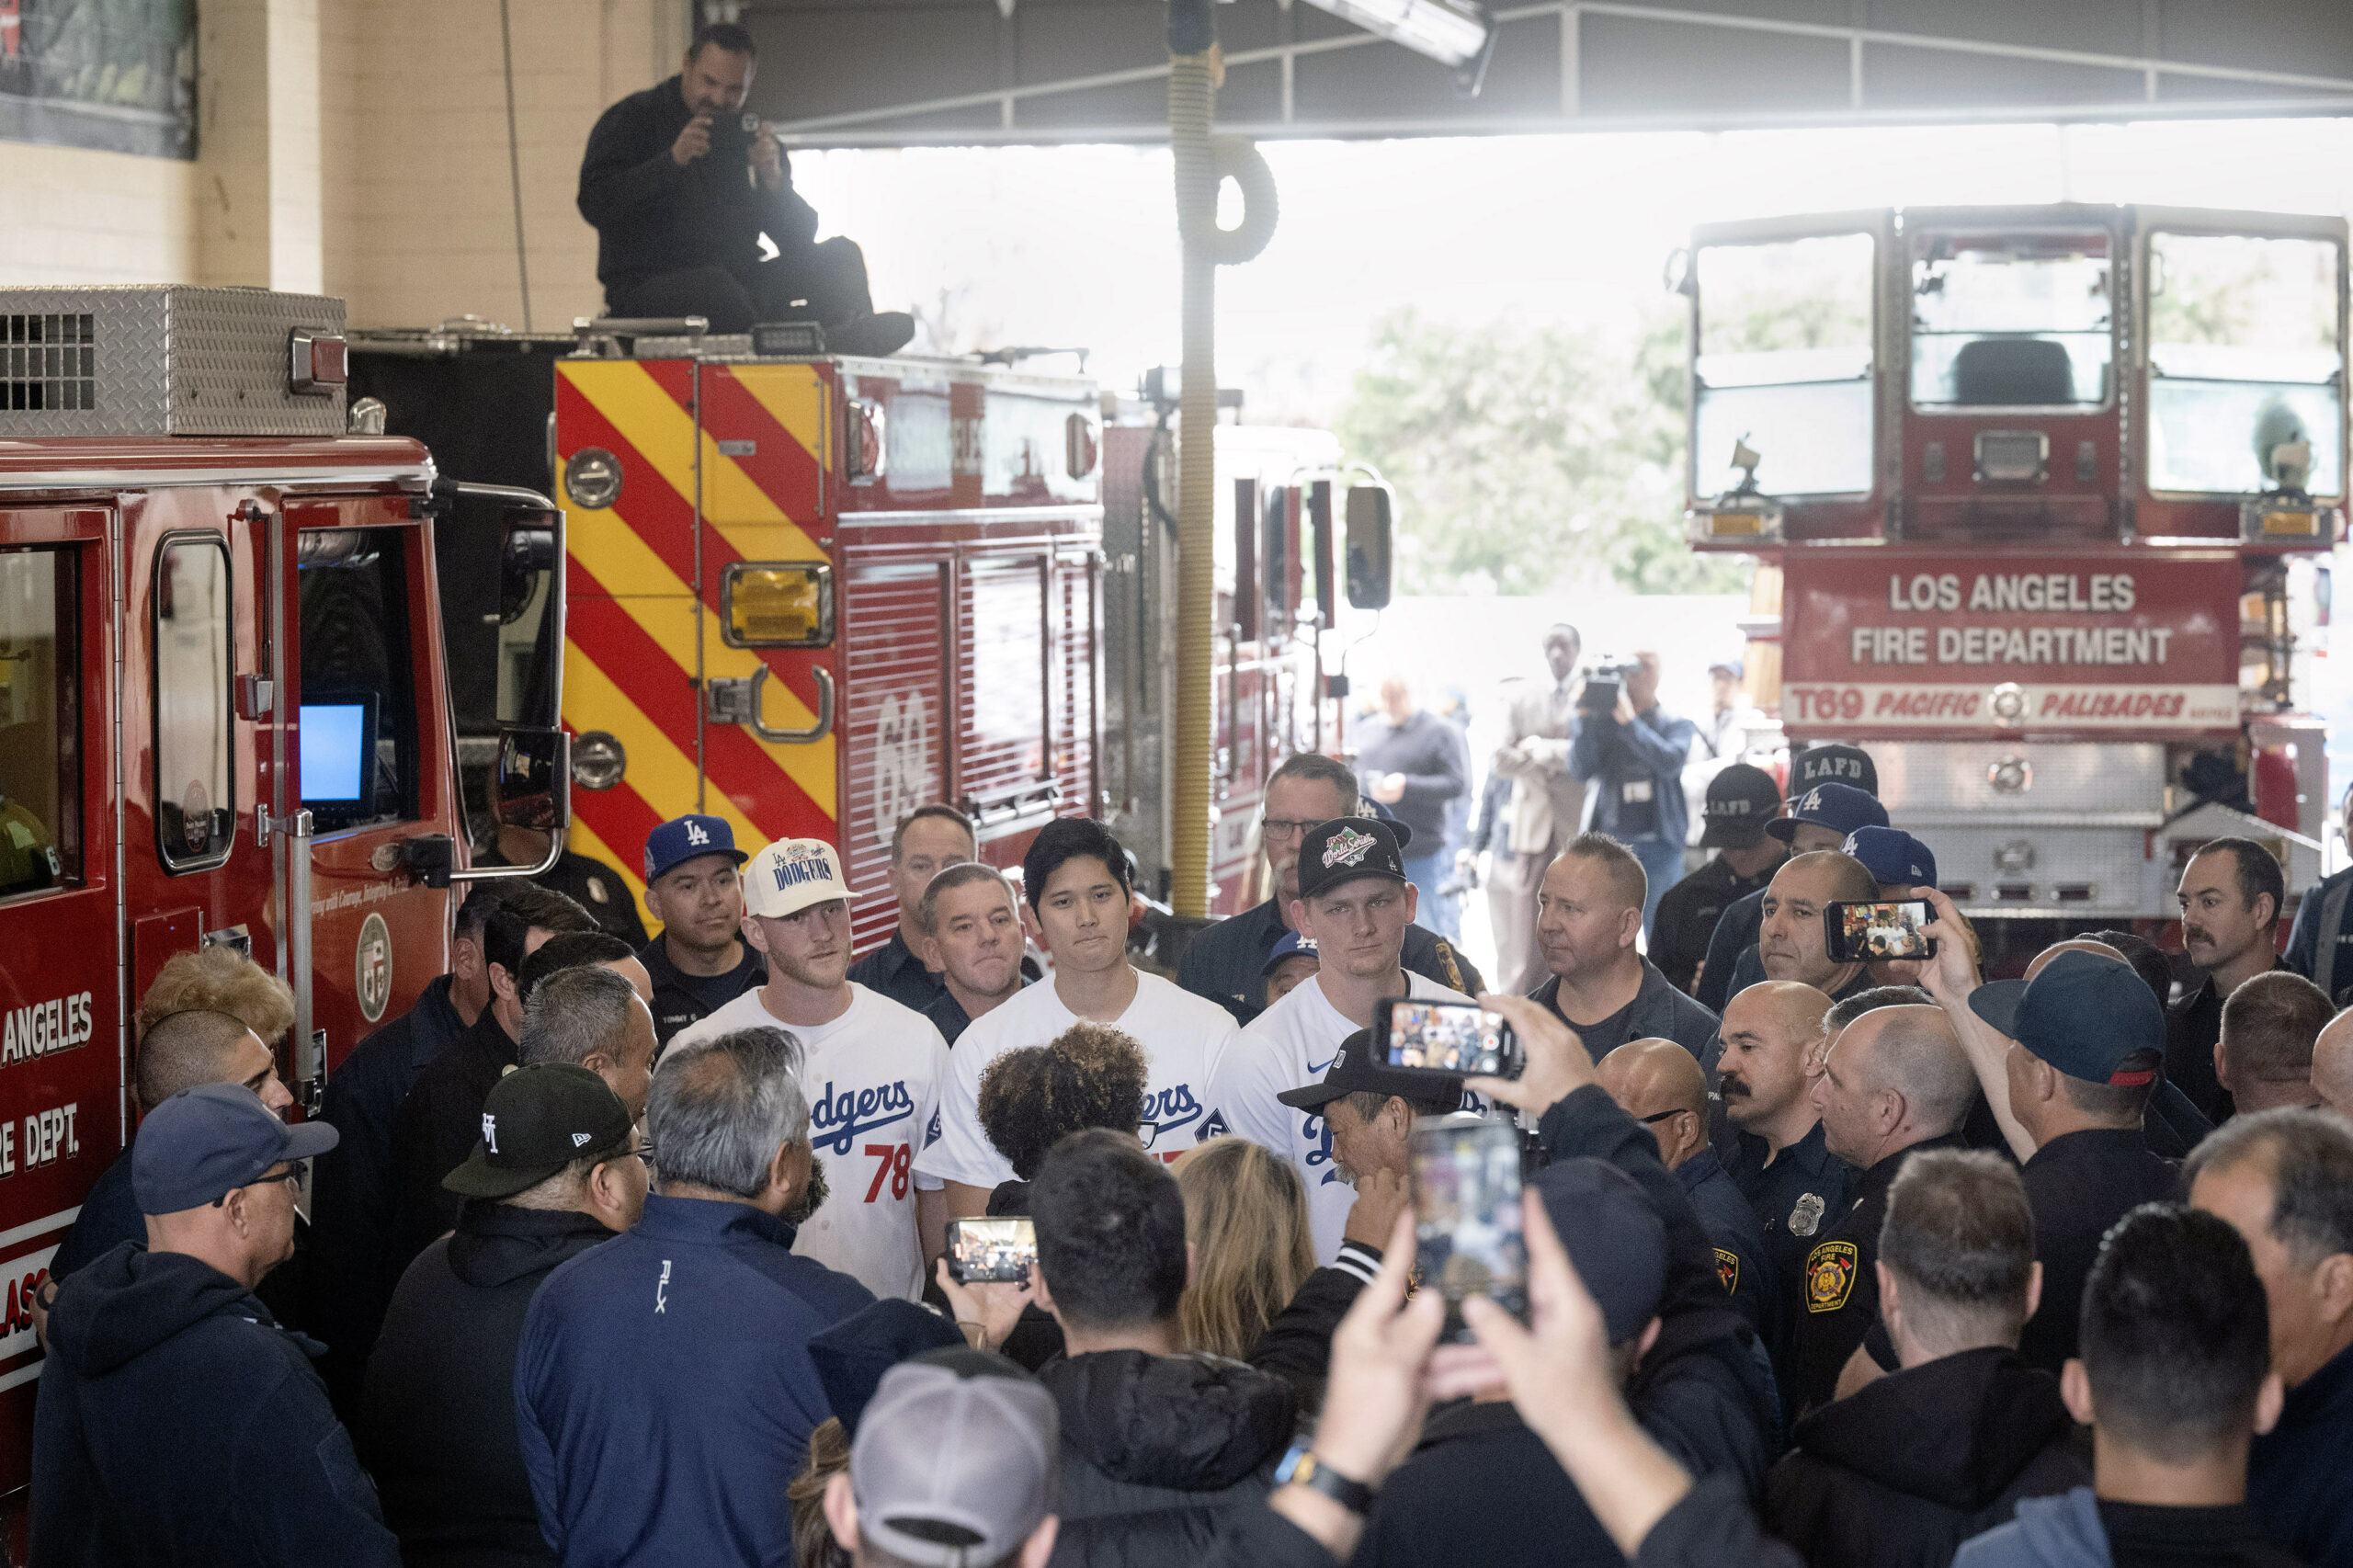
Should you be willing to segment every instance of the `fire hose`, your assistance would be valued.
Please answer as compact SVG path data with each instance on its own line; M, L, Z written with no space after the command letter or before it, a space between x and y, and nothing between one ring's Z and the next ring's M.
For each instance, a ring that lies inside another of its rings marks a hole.
M1271 171L1252 142L1211 135L1216 89L1223 74L1210 0L1169 0L1168 38L1171 58L1168 99L1176 210L1183 248L1182 359L1177 493L1176 699L1171 799L1172 904L1180 917L1207 917L1211 856L1211 796L1214 582L1215 267L1255 258L1270 240L1279 216ZM1216 217L1220 187L1231 177L1244 197L1243 219L1233 230L1222 229Z

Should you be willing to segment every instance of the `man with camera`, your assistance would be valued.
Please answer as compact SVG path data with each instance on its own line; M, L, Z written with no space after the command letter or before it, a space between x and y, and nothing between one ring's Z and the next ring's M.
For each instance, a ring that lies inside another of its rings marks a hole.
M1643 932L1650 934L1660 896L1682 877L1688 813L1680 778L1697 732L1689 721L1667 713L1658 701L1659 657L1644 651L1625 665L1602 665L1586 676L1570 750L1570 770L1576 778L1598 788L1589 826L1626 845L1643 865L1649 889L1643 910Z
M679 74L611 106L591 131L581 172L576 206L599 234L598 275L611 315L625 317L704 317L714 333L741 334L759 321L814 321L825 324L826 347L840 354L883 355L902 347L914 335L909 315L873 312L862 251L846 237L816 244L817 213L794 192L782 147L744 107L757 62L750 32L733 23L712 23L698 29ZM763 261L759 244L764 233L778 254Z

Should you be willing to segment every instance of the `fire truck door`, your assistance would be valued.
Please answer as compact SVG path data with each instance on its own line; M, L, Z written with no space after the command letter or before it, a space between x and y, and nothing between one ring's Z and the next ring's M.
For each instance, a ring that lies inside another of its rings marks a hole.
M118 647L113 616L112 508L0 509L0 1491L22 1483L40 1359L28 1303L87 1188L121 1149L125 1108L120 960L125 941L115 855L119 824L111 754Z

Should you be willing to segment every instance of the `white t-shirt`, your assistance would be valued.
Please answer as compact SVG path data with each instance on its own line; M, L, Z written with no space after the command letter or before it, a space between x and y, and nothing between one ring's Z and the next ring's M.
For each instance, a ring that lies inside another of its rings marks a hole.
M851 1006L835 1020L814 1028L783 1023L767 1010L756 987L679 1032L671 1048L741 1028L776 1026L800 1040L804 1055L800 1083L811 1111L810 1134L815 1156L825 1164L830 1193L824 1204L798 1231L794 1251L855 1278L880 1297L918 1298L925 1278L915 1195L917 1188L937 1189L938 1182L915 1178L913 1163L935 1123L940 1086L948 1076L948 1048L937 1028L918 1013L853 982Z
M1333 1162L1331 1132L1321 1111L1298 1109L1279 1102L1278 1095L1321 1080L1341 1043L1359 1028L1331 1004L1315 977L1300 983L1245 1027L1212 1077L1208 1099L1210 1113L1203 1138L1232 1132L1290 1158L1305 1183L1319 1263L1331 1264L1336 1257L1355 1193ZM1407 971L1408 994L1415 999L1469 1001L1465 996L1419 974Z
M1214 1067L1237 1037L1236 1026L1223 1007L1186 992L1165 980L1140 971L1136 995L1121 1017L1109 1026L1138 1040L1149 1064L1142 1136L1148 1153L1171 1162L1196 1142L1202 1123L1204 1093ZM989 1190L1015 1175L1009 1164L988 1140L977 1115L978 1085L983 1068L1006 1051L1047 1044L1081 1019L1063 1003L1051 978L1025 988L972 1023L952 1050L940 1101L939 1134L916 1158L918 1173Z

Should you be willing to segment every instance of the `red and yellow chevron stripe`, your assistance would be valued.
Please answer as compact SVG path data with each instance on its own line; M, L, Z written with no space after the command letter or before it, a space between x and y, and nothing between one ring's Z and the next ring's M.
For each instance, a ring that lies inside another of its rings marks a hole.
M828 386L813 365L698 365L690 361L563 361L556 371L558 465L583 449L603 448L620 462L624 483L612 507L567 509L568 603L563 719L573 733L602 729L620 740L629 758L624 780L609 791L574 791L574 846L619 869L642 902L642 844L657 823L693 810L725 817L745 849L788 835L835 838L839 783L835 737L789 746L766 744L741 726L705 723L699 678L748 676L766 662L768 722L800 728L814 722L815 669L835 658L835 650L747 650L729 647L720 634L721 583L734 561L828 561L832 527L825 514Z

